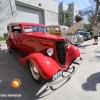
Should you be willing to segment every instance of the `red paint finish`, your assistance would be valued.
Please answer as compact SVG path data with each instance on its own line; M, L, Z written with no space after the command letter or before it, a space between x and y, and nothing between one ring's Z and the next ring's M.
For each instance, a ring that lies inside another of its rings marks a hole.
M7 27L9 28L8 31L9 36L7 40L7 42L10 47L10 49L14 49L13 48L17 49L23 53L29 55L23 58L19 58L20 62L24 65L25 65L27 61L31 61L32 62L37 66L39 71L41 75L44 79L51 79L53 75L57 73L60 70L67 70L69 66L74 59L78 57L80 57L80 52L77 47L76 47L73 45L72 44L68 50L68 45L65 45L64 48L66 49L65 58L66 58L65 65L61 65L58 60L57 56L56 41L61 41L65 42L65 40L61 37L48 34L46 31L37 31L35 29L36 29L35 26L37 27L41 27L45 30L46 28L45 26L41 24L27 23L10 23ZM53 48L54 52L52 56L50 58L47 53L47 49L50 49L48 48ZM32 31L34 26L34 31ZM61 50L60 46L59 44L59 47ZM19 33L15 32L18 31Z

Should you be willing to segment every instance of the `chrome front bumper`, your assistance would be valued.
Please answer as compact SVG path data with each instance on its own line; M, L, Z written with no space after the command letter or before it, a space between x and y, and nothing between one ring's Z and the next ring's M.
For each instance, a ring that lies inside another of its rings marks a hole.
M62 73L62 75L58 78L55 80L53 80L53 78L48 82L45 84L48 86L52 86L61 82L70 78L77 70L80 65L80 64L82 60L82 58L78 58L73 61L72 62L68 69L67 70L63 70Z

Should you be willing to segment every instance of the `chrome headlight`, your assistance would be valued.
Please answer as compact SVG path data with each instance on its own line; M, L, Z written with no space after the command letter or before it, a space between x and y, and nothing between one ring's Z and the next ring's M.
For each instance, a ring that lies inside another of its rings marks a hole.
M77 42L77 38L78 37L74 36L75 44Z
M68 50L70 48L71 44L69 39L65 38L65 41L68 47Z
M55 51L51 48L47 49L47 54L50 56L52 56L54 52Z
M77 37L79 37L74 35L72 36L73 44L77 42Z

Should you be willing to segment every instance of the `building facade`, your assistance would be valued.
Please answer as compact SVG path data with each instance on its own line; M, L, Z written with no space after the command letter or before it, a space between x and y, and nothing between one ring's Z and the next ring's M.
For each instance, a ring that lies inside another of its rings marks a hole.
M80 8L79 10L79 7L74 3L68 4L62 3L64 2L58 3L56 1L52 0L0 0L0 36L2 36L4 32L5 34L7 31L6 27L8 23L13 22L28 22L39 23L47 25L56 25L61 24L61 16L59 12L62 10L68 11L72 12L73 17L72 18L73 21L72 24L76 21L76 16L78 16Z

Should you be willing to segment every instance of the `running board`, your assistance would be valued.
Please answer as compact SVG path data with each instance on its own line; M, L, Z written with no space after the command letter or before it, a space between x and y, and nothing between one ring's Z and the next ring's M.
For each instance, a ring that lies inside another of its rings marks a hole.
M23 58L27 56L27 55L23 53L16 49L10 49L13 54L18 58Z

